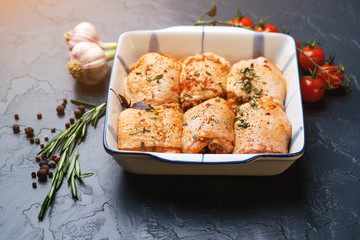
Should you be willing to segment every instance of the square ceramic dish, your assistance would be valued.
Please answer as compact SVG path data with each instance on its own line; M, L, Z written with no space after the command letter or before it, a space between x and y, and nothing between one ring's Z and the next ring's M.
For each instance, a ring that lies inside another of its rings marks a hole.
M304 150L304 135L303 116L295 42L290 36L278 33L261 33L240 28L193 26L180 26L165 29L127 32L120 35L114 61L110 80L103 139L104 149L127 171L138 174L199 175L241 175L266 176L279 174L285 171L296 159L300 158ZM232 63L245 59L255 58L261 56L265 57L282 70L287 84L287 96L285 102L285 111L292 125L292 135L288 154L226 154L222 155L210 154L178 154L122 151L117 149L117 123L118 115L122 110L116 95L109 89L113 89L120 94L124 93L124 80L129 72L130 66L134 63L144 54L150 52L156 52L167 53L177 58L198 53L211 52L224 57Z

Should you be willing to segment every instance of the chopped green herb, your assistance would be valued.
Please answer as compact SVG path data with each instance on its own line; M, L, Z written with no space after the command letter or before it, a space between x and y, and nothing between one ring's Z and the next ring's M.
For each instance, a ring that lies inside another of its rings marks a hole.
M185 78L188 80L191 78L188 76Z
M141 142L141 147L144 148L145 147L145 143L143 142Z
M146 79L149 83L150 82L153 80L149 77L146 77Z
M191 98L193 98L193 96L185 92L183 95L186 97Z
M141 121L145 121L145 119L141 119Z
M194 135L194 136L191 137L195 140L198 139L197 136Z
M191 119L195 119L199 116L197 115L195 115L191 117Z
M199 76L201 74L197 72L194 72L193 75L195 76Z
M160 75L157 75L153 78L156 79L157 79L157 80L162 78L163 76L163 74L158 74Z
M144 134L145 130L146 132L150 132L151 130L150 129L146 129L146 127L144 127L142 131ZM141 130L140 129L140 131L141 131Z
M203 89L205 89L205 86L202 84L200 84L200 87Z
M207 71L205 73L210 76L213 75Z
M134 131L129 133L129 135L133 135L138 133L142 131L141 129L138 129Z
M156 150L156 146L153 146L152 149L153 152L157 151Z
M214 119L215 123L219 123L220 122L216 119Z
M147 75L147 70L144 71L145 75Z
M224 120L224 124L227 124L229 122L225 121Z
M150 117L150 119L156 121L157 119L157 117Z
M136 72L136 75L141 75L143 73L141 72Z

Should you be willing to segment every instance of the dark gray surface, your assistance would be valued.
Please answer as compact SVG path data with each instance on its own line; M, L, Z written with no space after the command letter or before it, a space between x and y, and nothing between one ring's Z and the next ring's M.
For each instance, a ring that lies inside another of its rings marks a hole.
M227 20L234 15L238 5L247 16L255 20L271 15L269 22L279 27L290 29L292 34L301 41L313 40L316 36L328 53L336 54L338 61L342 60L348 73L353 79L349 94L342 90L327 93L323 100L315 104L304 104L306 146L304 155L282 175L271 177L142 176L125 173L105 151L102 145L103 118L96 129L90 129L85 142L80 145L80 163L84 172L92 171L96 174L78 186L80 201L71 199L70 187L64 182L43 221L39 223L37 216L42 202L50 188L50 181L38 184L38 189L33 189L30 173L38 168L34 156L40 150L39 146L30 144L23 131L23 127L32 126L39 137L46 135L52 136L50 128L64 129L64 125L76 107L69 103L64 117L58 117L54 108L65 98L81 100L97 104L105 101L109 76L95 88L86 87L76 83L64 67L68 56L68 49L61 35L81 21L91 21L97 28L103 41L115 41L122 32L140 29L155 29L178 25L192 25L196 20L211 4L209 0L189 1L90 1L0 0L0 123L0 239L272 239L360 239L360 160L359 81L360 33L359 22L360 2L355 0L337 1L286 0L266 1L219 1L217 19ZM15 112L20 115L21 134L13 135L12 128ZM43 120L36 119L37 112L42 112Z

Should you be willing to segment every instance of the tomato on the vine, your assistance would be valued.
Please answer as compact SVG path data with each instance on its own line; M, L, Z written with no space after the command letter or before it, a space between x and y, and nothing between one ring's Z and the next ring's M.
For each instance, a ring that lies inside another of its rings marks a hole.
M317 76L313 77L314 76L305 76L300 79L300 83L302 100L306 102L315 102L319 100L324 96L325 92L325 88L326 84L324 80L321 78Z
M330 89L335 89L340 87L344 81L344 67L342 66L340 67L335 65L327 64L328 65L323 65L319 68L318 69L316 73L318 76L325 80L326 84L326 86Z
M255 28L256 31L261 32L280 32L278 28L273 25L272 25L268 23L264 24L262 24Z
M312 44L307 46L302 49L302 53L299 56L299 61L300 65L304 70L309 71L314 71L316 67L315 63L318 65L323 65L325 61L325 54L322 48L319 47L315 45L317 43L315 42ZM310 58L311 60L307 59Z
M249 18L245 16L241 16L239 19L239 17L235 17L232 19L232 23L235 25L227 25L232 27L234 26L249 27L251 27L252 28L254 24L252 20Z

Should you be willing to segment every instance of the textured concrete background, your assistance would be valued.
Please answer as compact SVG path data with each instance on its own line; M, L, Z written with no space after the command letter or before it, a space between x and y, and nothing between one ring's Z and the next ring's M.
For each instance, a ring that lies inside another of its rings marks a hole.
M33 189L30 173L38 168L34 158L40 146L30 144L24 132L14 135L12 129L15 112L21 116L18 124L23 128L31 125L39 137L46 135L53 136L49 129L55 126L60 132L76 107L68 103L64 117L57 116L55 108L64 98L81 100L97 104L105 102L109 77L94 88L86 87L75 82L64 67L69 53L62 35L81 21L93 22L105 42L116 41L121 33L131 30L156 29L179 25L192 25L203 12L211 6L211 0L184 1L172 0L151 1L109 0L98 1L40 0L0 0L0 226L0 239L360 239L360 156L359 81L360 33L359 22L360 2L355 0L336 1L312 0L296 0L218 1L218 19L227 20L233 17L238 7L255 21L270 15L269 22L281 28L286 28L300 41L308 41L317 38L327 53L336 54L338 63L341 59L348 74L352 75L351 91L347 93L341 89L327 94L323 100L315 104L304 104L306 147L304 155L282 175L270 177L139 176L124 172L104 150L102 144L103 118L96 129L89 128L89 134L80 147L80 162L83 172L93 171L95 175L78 185L79 201L72 200L69 186L64 181L43 221L39 222L37 216L42 202L50 188L50 181L39 183L37 189ZM36 119L37 112L42 112L43 120Z

